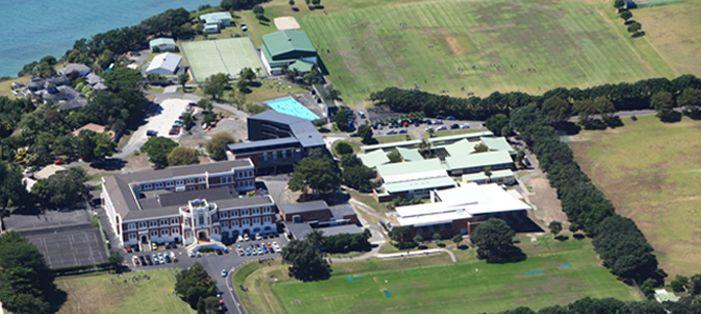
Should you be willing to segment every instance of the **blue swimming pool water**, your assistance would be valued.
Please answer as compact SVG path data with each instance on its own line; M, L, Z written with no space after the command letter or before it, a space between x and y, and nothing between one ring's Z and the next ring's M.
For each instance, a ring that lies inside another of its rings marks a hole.
M297 117L311 121L315 120L320 118L316 114L291 97L284 97L265 102L265 104L274 110L281 113Z

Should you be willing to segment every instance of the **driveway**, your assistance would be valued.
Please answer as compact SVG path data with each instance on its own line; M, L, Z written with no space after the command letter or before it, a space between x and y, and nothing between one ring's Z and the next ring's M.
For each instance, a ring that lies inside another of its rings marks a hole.
M153 101L160 106L160 111L147 119L147 123L141 126L132 133L131 137L125 146L116 154L112 157L123 159L139 150L148 139L146 134L148 130L157 130L159 136L169 136L168 132L173 123L184 110L189 102L193 101L195 102L201 98L193 94L175 93L170 93L166 94L158 94Z

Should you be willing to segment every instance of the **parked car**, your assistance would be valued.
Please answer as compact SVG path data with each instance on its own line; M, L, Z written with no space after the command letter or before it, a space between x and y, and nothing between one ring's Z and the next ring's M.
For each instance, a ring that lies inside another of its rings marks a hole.
M456 129L460 128L460 125L458 124L452 124L450 127L450 129Z
M226 269L222 269L221 271L221 275L222 277L226 277L228 273Z
M407 132L407 130L405 129L400 130L398 133L401 134L406 134Z
M146 135L149 137L154 137L158 135L158 132L154 130L147 130Z
M469 129L470 127L470 125L469 124L465 124L460 127L463 129Z

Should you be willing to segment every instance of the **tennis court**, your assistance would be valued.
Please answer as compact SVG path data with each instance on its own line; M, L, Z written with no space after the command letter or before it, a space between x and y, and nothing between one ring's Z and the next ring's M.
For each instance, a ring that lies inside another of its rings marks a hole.
M191 68L193 74L196 81L202 82L207 78L218 73L222 73L229 74L232 78L236 78L241 70L247 67L254 70L261 69L260 74L264 74L263 67L254 45L249 38L245 37L223 39L185 42L181 43L181 49Z

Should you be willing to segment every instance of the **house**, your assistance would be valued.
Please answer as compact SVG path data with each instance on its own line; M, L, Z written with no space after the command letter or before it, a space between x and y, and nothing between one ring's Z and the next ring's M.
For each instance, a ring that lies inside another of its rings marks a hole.
M294 69L303 73L308 72L318 65L318 54L311 41L305 32L300 30L283 30L264 35L262 38L263 45L261 47L261 58L266 69L271 75L277 75L282 73L284 68Z
M469 234L481 222L492 217L497 217L512 223L517 223L527 220L527 211L531 208L511 191L505 191L496 184L478 185L474 183L469 183L454 188L430 191L430 203L396 207L396 220L390 224L394 227L400 226L409 228L413 234L420 234L425 237L432 237L434 233L439 233L444 237L449 237L458 234Z
M308 155L309 151L316 148L324 148L325 144L321 135L310 121L271 110L248 117L247 121L248 135L248 142L232 144L228 145L228 149L235 159L251 159L256 167L258 174L269 173L290 172L295 164Z
M114 131L109 130L104 126L93 123L89 123L73 131L72 134L75 136L79 136L82 131L91 131L97 133L107 133L110 138L110 139L114 139L115 135Z
M104 83L104 80L98 75L93 72L90 72L85 78L86 81L89 86L94 90L102 90L107 89L107 87Z
M270 196L256 192L254 166L249 159L168 168L160 170L152 170L102 177L101 182L102 190L101 194L102 204L112 229L119 240L121 246L139 247L153 243L183 243L188 245L200 242L226 241L244 234L263 234L276 232L276 215L274 201Z
M151 51L156 52L177 51L178 50L177 46L175 42L172 38L168 38L160 37L159 38L155 38L149 41L149 46L151 50Z
M347 234L356 234L364 232L353 208L348 204L342 204L331 206L322 200L290 204L278 204L280 215L286 228L286 232L291 238L300 239L304 239L311 231L316 230L321 231L325 236L329 236L346 233Z
M161 75L172 75L176 73L179 69L182 58L178 55L173 53L163 53L155 56L145 71L146 75L156 74Z
M221 29L232 25L232 15L228 12L211 12L213 13L204 14L199 17L200 21L204 24L203 28L203 32L207 34L219 33Z
M59 75L67 77L73 80L79 77L85 77L91 71L89 67L85 64L73 63L68 63L65 67L59 70Z

